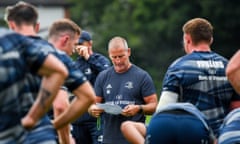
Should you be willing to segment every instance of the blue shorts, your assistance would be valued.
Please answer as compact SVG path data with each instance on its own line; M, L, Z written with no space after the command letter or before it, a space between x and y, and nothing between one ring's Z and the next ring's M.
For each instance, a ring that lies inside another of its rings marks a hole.
M186 112L175 114L177 113L172 113L162 112L164 113L159 113L153 116L147 128L146 138L146 142L144 143L151 144L202 144L209 143L210 139L209 138L209 132L198 118Z
M56 131L53 127L48 116L44 116L33 129L27 133L27 135L24 141L24 144L57 144L57 135Z
M43 117L33 129L29 131L22 127L23 126L19 124L10 128L7 130L0 133L0 143L9 144L18 144L16 143L23 144L56 144L56 134L55 130L52 125L47 116Z

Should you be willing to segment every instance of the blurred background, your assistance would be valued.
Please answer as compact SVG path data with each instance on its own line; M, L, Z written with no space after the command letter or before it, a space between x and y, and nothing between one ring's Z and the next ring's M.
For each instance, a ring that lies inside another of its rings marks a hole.
M38 8L39 14L39 20L41 27L40 36L47 38L47 31L50 24L55 20L63 17L72 19L74 21L83 29L91 32L93 37L94 51L99 52L107 56L107 49L108 41L114 36L121 36L127 39L129 47L132 48L132 52L131 61L149 72L153 79L159 95L163 77L169 65L177 58L185 54L182 47L182 25L191 18L200 17L208 19L212 24L214 28L214 41L212 46L212 50L222 55L228 59L240 48L239 36L240 32L240 1L236 0L47 0L25 0L25 1L33 4ZM4 15L4 9L9 5L15 4L18 0L0 0L0 26L7 26L3 19Z

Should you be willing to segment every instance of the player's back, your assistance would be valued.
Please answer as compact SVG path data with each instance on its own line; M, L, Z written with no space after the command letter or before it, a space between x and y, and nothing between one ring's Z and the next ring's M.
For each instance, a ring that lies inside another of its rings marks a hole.
M33 47L35 47L28 38L5 29L0 28L0 76L1 74L0 81L0 115L1 117L0 122L1 126L0 127L0 131L19 123L20 117L25 114L21 110L21 104L24 100L24 95L28 95L26 84L25 86L26 75L32 73L36 72L43 62L46 56L34 50Z

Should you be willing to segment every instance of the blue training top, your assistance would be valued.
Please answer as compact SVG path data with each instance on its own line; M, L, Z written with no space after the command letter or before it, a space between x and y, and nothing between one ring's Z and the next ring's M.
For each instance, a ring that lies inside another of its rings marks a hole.
M143 98L150 95L156 93L153 81L148 73L135 65L132 65L128 71L123 73L116 73L113 66L102 72L98 76L95 83L95 89L96 95L102 97L103 100L102 103L105 103L118 105L123 108L127 105L131 104L135 104L137 105L145 103ZM138 114L134 116L130 117L126 117L122 115L113 115L104 113L103 116L104 121L103 134L103 143L125 144L129 144L128 143L123 136L120 130L120 126L123 121L129 120L141 122L145 123L145 118L144 114Z
M47 56L47 55L35 49L42 49L43 47L38 46L31 42L31 40L26 37L20 35L9 31L8 30L0 29L0 76L1 74L0 81L0 100L1 98L0 107L0 133L7 129L17 124L20 124L21 117L25 114L22 110L22 104L24 99L23 95L31 95L31 91L25 87L25 81L27 78L27 74L36 73L41 66Z
M227 144L240 143L240 108L236 108L238 109L235 109L228 114L224 120L223 124L221 125L219 138L218 139L218 144Z
M71 91L75 89L87 80L86 78L80 70L73 67L75 65L73 61L63 52L57 50L45 40L37 37L28 38L15 33L10 32L10 34L5 35L4 31L1 28L0 39L0 50L1 58L0 65L1 69L0 72L1 76L0 81L0 96L1 100L0 105L0 125L0 135L4 135L1 133L7 133L11 131L10 128L20 124L21 118L27 113L29 109L32 105L37 94L41 83L41 79L36 73L43 62L45 58L50 53L61 59L69 71L69 75L64 84ZM39 127L39 130L36 130L38 133L46 129L53 128L49 120L45 123L46 127Z
M64 86L67 87L70 92L71 92L77 88L82 84L87 81L87 79L86 77L80 69L75 66L76 64L66 53L57 49L52 45L45 40L37 36L31 36L32 42L35 43L40 46L44 47L44 49L42 49L43 52L47 54L50 53L57 57L58 58L64 63L67 68L69 72L69 76L67 78L64 83Z
M8 142L17 143L23 143L24 137L27 131L21 126L21 119L26 113L29 109L26 112L24 108L26 105L31 106L33 102L31 88L26 85L27 80L29 75L37 75L36 73L42 65L45 59L49 55L40 51L43 47L39 46L34 43L28 38L10 31L8 30L0 29L0 83L0 100L1 98L0 107L0 143L10 143Z
M188 54L176 60L168 69L166 74L164 78L162 91L170 91L178 94L178 101L183 102L187 102L191 103L196 106L199 110L205 114L208 121L215 134L217 134L219 128L225 116L229 111L230 102L233 100L239 100L240 98L236 93L228 81L225 72L226 66L228 62L225 58L213 52L193 52L190 54Z

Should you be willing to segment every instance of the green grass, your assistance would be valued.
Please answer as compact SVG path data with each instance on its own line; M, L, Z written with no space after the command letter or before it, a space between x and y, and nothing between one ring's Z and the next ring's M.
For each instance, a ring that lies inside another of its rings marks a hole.
M146 115L146 122L144 123L149 124L150 118L151 120L152 115Z

